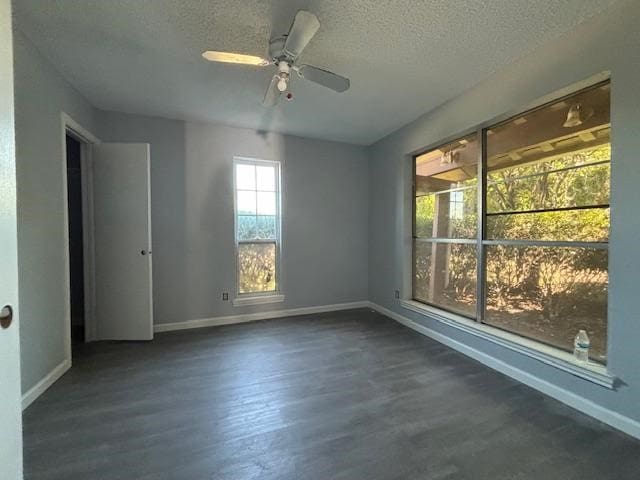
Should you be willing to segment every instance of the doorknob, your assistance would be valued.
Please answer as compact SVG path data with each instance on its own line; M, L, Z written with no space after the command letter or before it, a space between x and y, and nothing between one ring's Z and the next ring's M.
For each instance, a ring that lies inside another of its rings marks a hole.
M142 255L146 255L149 254L149 255L153 252L150 250L142 250L141 253Z
M7 329L11 325L13 317L13 308L9 305L5 305L0 312L0 327L3 329Z

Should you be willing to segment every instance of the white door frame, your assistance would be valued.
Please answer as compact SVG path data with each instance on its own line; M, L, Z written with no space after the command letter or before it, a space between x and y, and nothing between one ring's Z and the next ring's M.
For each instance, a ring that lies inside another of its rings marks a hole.
M0 0L0 261L2 265L2 272L0 276L0 310L6 305L10 308L2 312L4 327L0 327L0 400L2 404L0 411L0 477L9 480L21 480L23 476L22 421L20 411L20 384L21 380L20 365L19 281L18 264L16 149L15 137L14 66L12 24L12 6L10 0Z
M71 315L70 282L69 235L67 159L66 138L68 134L81 142L81 168L83 228L84 308L85 319L85 341L93 341L96 337L96 326L94 314L94 245L92 177L91 145L102 143L97 137L67 114L62 111L61 116L61 130L62 156L61 160L63 179L63 241L64 249L63 256L65 269L63 282L65 313L64 329L65 351L65 356L71 366L72 357L71 348Z

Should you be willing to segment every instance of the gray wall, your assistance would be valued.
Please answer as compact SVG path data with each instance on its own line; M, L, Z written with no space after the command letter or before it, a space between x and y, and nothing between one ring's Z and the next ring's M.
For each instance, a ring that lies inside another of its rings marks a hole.
M94 127L94 108L65 81L20 32L14 32L15 92L18 214L19 291L21 316L20 326L23 392L25 392L65 359L64 338L66 333L65 316L67 299L63 289L65 248L63 214L67 207L63 200L63 180L61 110L67 113L90 129Z
M558 39L518 61L469 91L399 130L370 147L369 289L372 301L408 317L456 340L497 358L513 366L621 414L640 421L640 325L637 300L640 265L640 217L637 212L640 201L640 95L640 65L638 54L640 50L640 2L624 1L612 9L583 25L569 35ZM410 153L512 110L524 107L540 97L609 69L612 76L612 220L610 242L609 370L626 383L616 391L611 391L548 366L401 308L393 298L393 292L405 284L406 256L402 253L410 244L411 227L410 198L411 160Z
M145 142L151 143L154 321L158 324L268 310L274 310L366 300L368 296L368 239L368 162L364 148L337 143L201 123L192 123L106 112L100 116L99 136L104 141ZM234 155L281 161L282 165L283 229L282 285L285 303L248 307L233 307L230 301L222 302L222 292L235 293L235 263L232 164Z
M152 146L152 218L153 226L155 323L167 323L261 311L367 300L368 165L365 148L348 145L218 126L104 112L95 109L73 89L19 31L15 34L15 65L19 259L21 326L22 389L24 393L65 360L65 319L67 298L63 288L65 270L63 178L61 112L65 112L104 141L147 142ZM220 298L223 291L234 292L235 275L233 227L232 156L239 155L282 161L283 183L283 285L286 302L278 304L235 308Z
M152 151L152 206L156 324L249 312L356 301L370 299L501 360L617 412L640 420L640 371L637 367L640 327L635 301L640 260L640 217L635 213L640 202L640 170L638 166L640 111L640 65L636 59L640 46L640 3L623 0L617 7L520 60L471 90L374 145L369 150L341 144L218 126L95 111L17 32L15 39L17 165L18 180L20 291L23 392L35 384L64 359L64 319L66 299L61 287L64 276L62 154L60 116L62 109L105 140L150 142ZM392 297L404 280L403 252L410 239L407 180L411 178L409 153L604 70L613 72L612 109L613 135L610 325L609 366L626 384L613 392L401 309ZM286 304L237 308L221 300L221 291L234 291L234 272L231 161L234 154L282 161L284 198L283 275Z

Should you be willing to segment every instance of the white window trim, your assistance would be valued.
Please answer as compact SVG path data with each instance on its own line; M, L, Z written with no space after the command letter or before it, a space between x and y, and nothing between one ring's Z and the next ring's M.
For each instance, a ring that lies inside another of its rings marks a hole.
M232 164L233 173L232 178L234 229L234 242L236 274L235 277L235 297L232 301L232 305L236 307L284 302L285 297L282 293L282 277L281 273L282 243L282 183L281 162L277 161L238 156L234 156ZM238 240L237 203L236 180L236 167L237 163L244 164L276 166L276 237L275 241L276 245L276 290L268 292L254 292L240 293L239 288L240 273L239 272L239 245L242 243L255 243L266 242L262 239L255 242L245 241L242 242Z
M237 307L255 305L271 304L284 302L285 296L281 294L272 294L270 293L265 295L249 294L242 294L240 295L232 301L233 306Z
M447 311L412 300L400 300L400 305L406 309L472 335L483 339L534 359L609 389L614 389L616 377L609 373L606 366L591 361L584 363L577 361L572 354L563 350L487 325Z

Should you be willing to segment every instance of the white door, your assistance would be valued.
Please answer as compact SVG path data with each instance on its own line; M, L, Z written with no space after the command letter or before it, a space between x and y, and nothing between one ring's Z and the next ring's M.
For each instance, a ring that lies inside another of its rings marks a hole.
M10 0L0 0L0 403L0 478L10 480L22 480L21 401L19 343L19 331L17 318L18 288L16 206L13 81L13 69Z
M148 144L115 144L103 143L92 146L93 180L94 264L94 314L96 326L97 340L149 340L153 338L152 281L150 202L150 153Z

